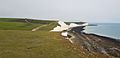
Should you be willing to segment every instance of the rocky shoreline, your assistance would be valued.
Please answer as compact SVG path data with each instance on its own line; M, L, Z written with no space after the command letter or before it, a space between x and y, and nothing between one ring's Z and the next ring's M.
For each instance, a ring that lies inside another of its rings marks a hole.
M87 51L88 53L93 54L101 54L107 56L109 56L109 58L120 58L120 41L116 39L108 37L98 35L94 34L89 34L82 31L86 29L83 28L89 25L88 23L75 24L77 23L71 23L67 25L67 24L61 21L59 21L58 24L59 25L52 30L50 31L55 32L61 32L61 34L64 38L65 36L65 39L69 40L69 42L78 46Z
M98 53L103 54L109 56L113 58L120 58L120 41L116 39L108 37L98 35L94 34L90 34L83 32L76 32L72 30L69 30L68 33L67 39L73 44L77 44L78 45L82 48L83 48L87 51L91 53Z

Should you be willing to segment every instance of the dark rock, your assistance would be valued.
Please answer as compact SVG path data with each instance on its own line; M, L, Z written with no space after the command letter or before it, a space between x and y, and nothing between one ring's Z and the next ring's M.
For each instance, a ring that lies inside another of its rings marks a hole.
M94 34L89 34L82 32L83 28L82 30L83 27L78 27L80 28L77 27L69 30L68 31L68 35L72 37L69 37L69 39L71 39L74 45L75 44L80 45L80 47L82 47L88 51L88 52L93 53L98 53L113 57L120 58L120 41L117 40L112 38L107 37Z

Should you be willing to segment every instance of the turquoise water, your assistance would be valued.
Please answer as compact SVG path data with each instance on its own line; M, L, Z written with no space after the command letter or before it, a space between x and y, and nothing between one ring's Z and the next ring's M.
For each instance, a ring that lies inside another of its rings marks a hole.
M100 35L114 38L119 39L120 39L120 23L97 23L96 22L97 26L87 26L85 29L86 32L89 33L94 33Z

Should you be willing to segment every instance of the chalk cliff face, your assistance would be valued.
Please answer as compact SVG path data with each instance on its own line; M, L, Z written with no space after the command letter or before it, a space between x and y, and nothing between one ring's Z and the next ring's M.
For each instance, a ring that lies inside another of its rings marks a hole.
M77 28L68 30L68 37L71 43L74 44L76 44L80 46L78 47L84 48L86 51L92 53L90 54L98 53L103 54L107 56L109 56L113 58L120 58L120 41L118 41L118 40L107 37L102 36L94 34L88 34L81 31L80 30L80 26L79 28L75 27Z
M84 32L83 33L84 27L88 26L88 24L84 23L85 22L77 24L73 23L68 24L68 25L65 23L60 21L60 22L57 23L61 26L57 27L56 27L51 31L60 31L62 36L69 40L72 44L78 45L80 47L86 51L84 52L87 52L94 55L94 54L98 54L106 56L109 56L107 58L109 57L110 58L120 58L120 40L115 39L111 38L98 35L94 34L88 34ZM103 57L105 58L107 57Z

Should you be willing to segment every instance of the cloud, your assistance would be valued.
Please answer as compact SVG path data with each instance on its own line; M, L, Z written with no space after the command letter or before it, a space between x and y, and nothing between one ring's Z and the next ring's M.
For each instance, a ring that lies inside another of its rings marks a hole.
M119 17L120 13L120 0L0 0L0 16L7 17L22 17L39 18L44 18L48 19L49 18L53 18L60 19L64 21L79 21L84 19L86 21L95 22L104 22L108 21L111 22L116 22L117 19L117 22L120 22L120 15ZM113 20L114 18L115 20L115 21ZM81 19L82 17L83 19Z

